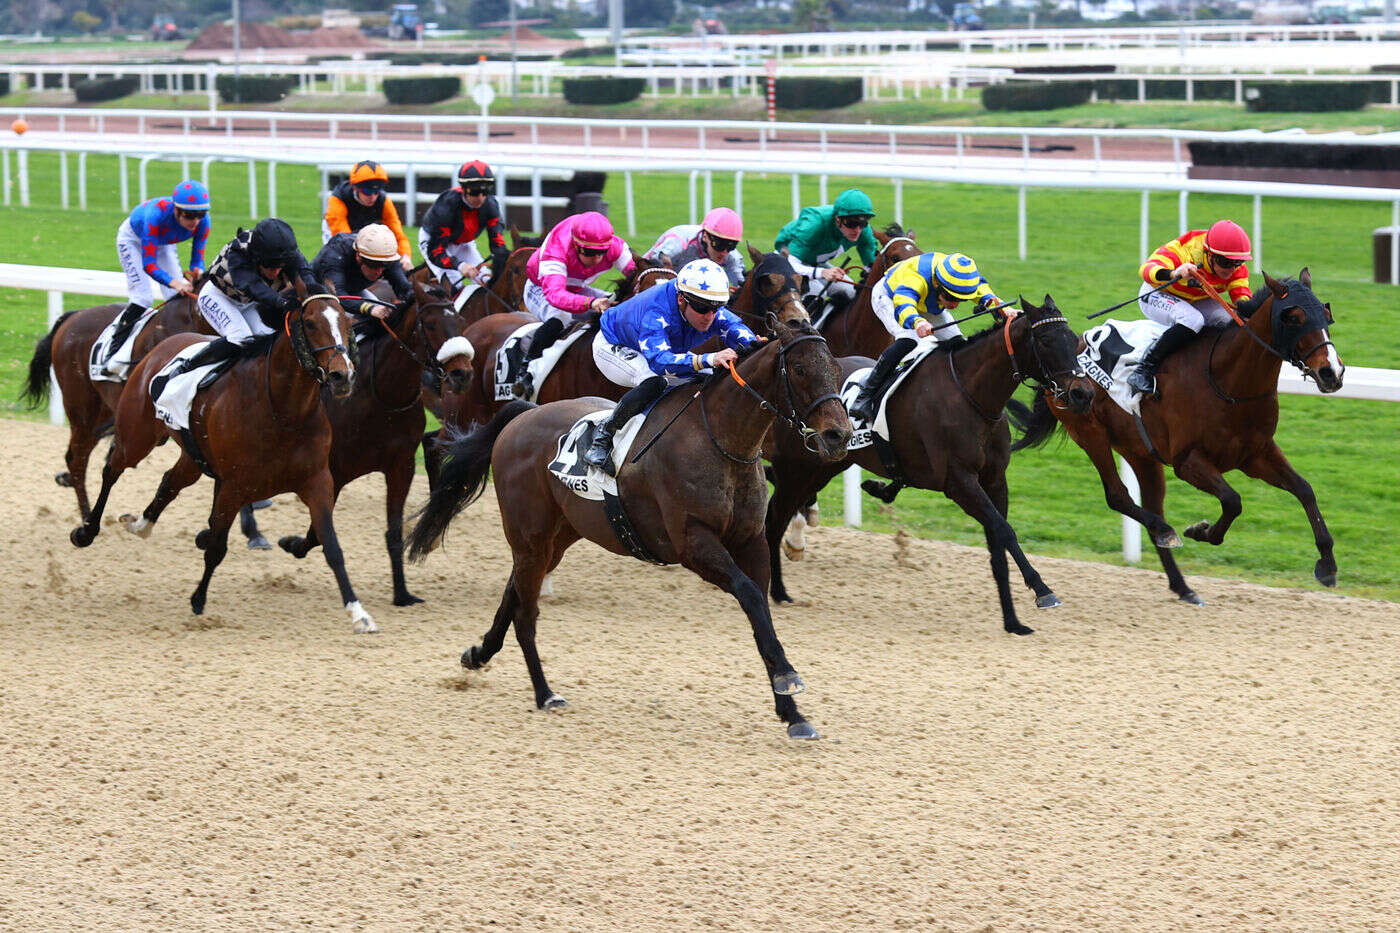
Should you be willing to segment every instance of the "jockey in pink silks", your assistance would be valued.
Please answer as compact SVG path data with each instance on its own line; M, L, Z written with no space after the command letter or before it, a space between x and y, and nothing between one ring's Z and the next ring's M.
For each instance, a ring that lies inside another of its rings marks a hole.
M591 283L611 269L629 275L636 265L627 243L616 235L608 218L596 211L569 216L555 226L528 262L528 278L523 295L526 310L544 322L534 333L529 349L520 362L525 364L541 355L563 332L575 317L593 311L601 313L614 303L609 293L592 287ZM524 366L516 368L512 359L512 372L524 372Z

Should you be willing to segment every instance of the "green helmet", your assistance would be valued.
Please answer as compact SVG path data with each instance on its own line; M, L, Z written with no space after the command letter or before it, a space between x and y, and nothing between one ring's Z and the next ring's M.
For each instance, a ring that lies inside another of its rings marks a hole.
M854 188L845 190L838 195L833 204L835 216L839 217L856 215L871 216L875 214L872 201L863 191Z

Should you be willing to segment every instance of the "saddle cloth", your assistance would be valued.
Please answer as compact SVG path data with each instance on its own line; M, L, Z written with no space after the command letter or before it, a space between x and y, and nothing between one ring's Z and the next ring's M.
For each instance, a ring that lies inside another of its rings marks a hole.
M1126 377L1135 369L1148 348L1168 327L1150 320L1142 319L1126 322L1110 320L1088 331L1083 335L1087 346L1077 359L1085 373L1108 392L1113 401L1130 414L1140 416L1140 396L1127 386Z
M585 463L582 458L583 453L591 443L596 426L613 414L611 409L603 409L585 416L573 425L568 432L559 439L555 458L548 465L549 471L562 483L582 498L602 502L605 493L614 497L618 494L616 479ZM613 463L619 466L624 463L632 444L646 419L647 412L632 417L614 436Z
M89 377L93 381L125 382L133 362L134 345L150 318L155 315L156 309L147 309L132 326L118 346L113 346L122 314L118 315L101 333L93 344L89 361Z
M454 300L454 308L457 313L461 313L471 295L482 287L472 280L468 278L463 278L461 290Z
M563 335L537 359L531 361L527 367L531 375L533 389L531 397L526 401L535 401L539 390L561 357L583 334L591 330L588 325L575 323L570 325ZM532 335L542 322L536 322L524 325L511 333L502 344L496 355L494 374L494 400L507 401L515 398L512 387L519 374L509 372L509 354L507 350L521 343Z
M189 360L216 338L206 337L200 341L184 348L152 377L149 388L157 417L171 429L188 430L190 409L197 393L215 380L216 376L231 366L234 360L230 358L186 371Z
M936 338L928 337L919 341L915 348L908 353L897 367L895 376L889 387L878 401L878 407L873 424L868 424L856 416L850 414L850 410L873 369L869 367L857 370L849 375L841 388L841 400L851 418L854 430L847 449L852 451L867 447L873 443L872 431L888 443L891 438L887 417L888 401L912 371L935 350L938 344Z

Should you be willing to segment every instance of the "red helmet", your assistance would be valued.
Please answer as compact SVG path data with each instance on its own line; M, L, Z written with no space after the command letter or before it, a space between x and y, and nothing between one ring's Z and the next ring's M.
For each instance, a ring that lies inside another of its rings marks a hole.
M491 169L487 163L479 160L473 160L462 164L457 173L458 185L465 186L472 183L494 185L495 180Z
M1230 220L1219 220L1208 229L1205 238L1205 247L1210 252L1228 259L1244 261L1252 259L1250 239L1242 227Z

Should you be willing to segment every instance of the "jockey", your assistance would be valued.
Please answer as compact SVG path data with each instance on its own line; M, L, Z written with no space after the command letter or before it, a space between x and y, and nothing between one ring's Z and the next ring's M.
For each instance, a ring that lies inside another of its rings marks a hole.
M1205 325L1226 325L1233 319L1228 309L1206 294L1200 283L1208 283L1226 301L1237 307L1251 296L1248 270L1245 263L1252 258L1250 238L1239 225L1229 220L1218 220L1207 230L1191 230L1157 249L1141 266L1140 306L1148 319L1170 326L1153 343L1127 381L1135 392L1146 394L1154 392L1156 371L1165 358L1189 342ZM1165 290L1152 292L1169 281Z
M675 226L667 230L644 255L647 260L658 261L664 258L677 270L696 258L706 258L720 265L726 272L731 290L741 287L745 277L743 262L736 248L743 235L742 220L732 209L721 207L710 210L698 226L688 224Z
M487 232L492 263L503 263L510 256L503 237L501 209L494 195L495 181L491 168L480 160L465 162L458 170L457 184L440 195L423 218L418 241L419 249L436 279L446 273L454 287L460 287L464 276L479 285L486 285L493 275L474 242L482 232Z
M839 194L831 206L803 208L798 217L783 227L775 239L775 250L788 252L793 271L808 278L808 296L823 296L831 307L838 309L846 306L855 297L855 285L843 269L830 264L854 244L864 265L868 267L878 254L878 244L868 224L875 213L870 197L858 189L847 189Z
M361 228L356 234L340 233L331 238L318 253L312 263L312 272L315 280L332 288L346 310L358 314L368 314L380 319L386 319L393 309L378 304L362 302L355 297L365 293L373 283L382 279L387 282L400 302L407 302L413 295L412 287L398 261L398 245L393 233L383 224L370 224Z
M209 229L210 196L206 186L191 178L176 186L171 196L148 200L138 205L119 227L116 238L118 257L125 273L129 303L118 319L116 337L107 346L113 352L122 345L135 323L161 299L169 299L178 294L195 298L192 285L180 268L176 244L191 239L190 274L195 277L204 270L204 251Z
M614 231L608 218L597 211L568 216L552 229L541 246L530 258L527 266L528 280L524 287L523 298L526 311L544 322L533 334L528 352L510 360L511 371L522 374L513 389L519 397L530 397L528 362L539 357L563 332L567 323L590 311L602 312L614 304L609 293L592 287L590 283L614 268L626 276L634 270L635 264L630 248Z
M356 163L347 181L340 183L329 195L323 223L323 243L328 242L332 236L342 233L354 233L370 224L382 224L390 230L396 241L397 258L406 273L412 269L411 247L394 204L385 193L389 179L386 170L377 162L367 160Z
M881 355L853 404L850 413L869 423L875 418L875 403L892 379L897 365L917 343L916 339L934 335L940 344L953 349L966 342L951 313L964 300L974 300L980 311L1001 303L972 259L960 253L929 252L897 262L872 288L872 306L876 316L895 339Z
M208 279L199 294L198 307L202 315L229 344L243 344L257 336L276 332L285 314L300 305L294 293L284 296L280 292L299 277L312 293L323 292L323 286L316 281L298 245L292 228L279 218L261 220L251 231L241 230L219 253L209 268ZM202 359L192 363L190 368L212 360Z
M665 374L688 376L707 368L717 367L737 359L736 351L757 341L755 334L724 306L730 294L724 271L710 259L695 259L683 267L675 278L649 289L602 313L600 334L593 340L593 357L601 372L615 384L634 387L619 400L611 416L598 427L583 460L615 476L611 455L614 432L662 395L667 385ZM704 355L690 350L718 336L727 348Z

